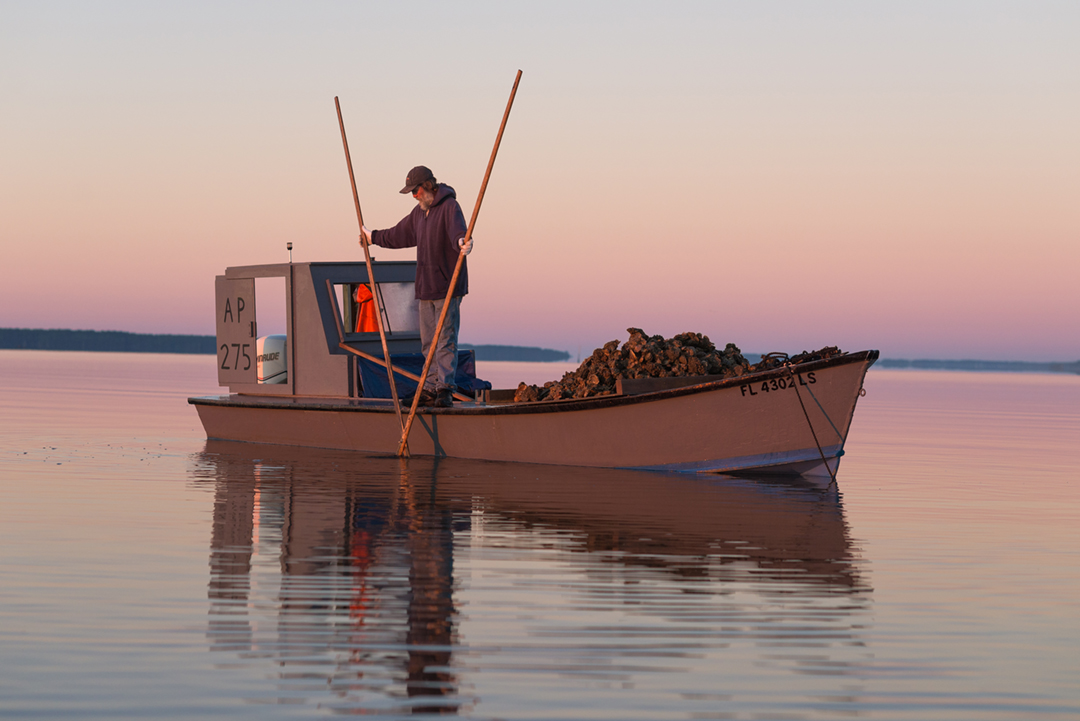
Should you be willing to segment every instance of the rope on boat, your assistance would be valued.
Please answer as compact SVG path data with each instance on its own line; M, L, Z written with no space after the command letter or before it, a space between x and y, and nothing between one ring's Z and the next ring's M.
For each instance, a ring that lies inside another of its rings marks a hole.
M831 481L831 485L836 483L836 476L827 461L802 399L798 381L793 370L792 364L789 362L784 364L790 378L794 385L799 403L807 422L816 446L825 468L829 474ZM815 396L815 402L818 402ZM828 419L827 413L826 418Z
M842 445L846 440L842 434L839 431L836 426L832 421L830 417L814 394L812 389L808 387L808 393L809 393L836 434L841 440ZM862 394L865 394L864 390Z

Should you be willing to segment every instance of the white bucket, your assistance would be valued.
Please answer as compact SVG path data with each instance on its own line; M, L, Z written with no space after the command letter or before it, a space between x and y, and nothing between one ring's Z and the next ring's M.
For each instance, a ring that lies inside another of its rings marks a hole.
M257 357L257 377L258 383L269 384L283 384L287 382L286 339L286 335L269 335L257 339L256 349Z

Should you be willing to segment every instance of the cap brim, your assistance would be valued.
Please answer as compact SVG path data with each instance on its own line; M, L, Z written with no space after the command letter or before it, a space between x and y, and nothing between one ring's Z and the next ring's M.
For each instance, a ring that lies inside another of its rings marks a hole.
M420 184L414 185L406 186L399 191L402 194L411 194Z

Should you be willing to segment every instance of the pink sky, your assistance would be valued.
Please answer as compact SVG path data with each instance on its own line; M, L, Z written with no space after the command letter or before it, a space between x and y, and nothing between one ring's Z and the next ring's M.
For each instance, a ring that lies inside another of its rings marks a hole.
M135 2L18 4L5 10L0 36L0 222L0 327L84 328L169 333L213 333L213 278L227 266L284 261L289 240L296 260L362 260L333 101L340 95L368 227L387 227L409 211L412 200L397 193L407 169L422 162L455 188L469 216L516 69L525 74L477 226L461 335L464 342L536 345L584 353L635 326L666 335L693 329L751 352L876 348L889 357L1073 360L1080 358L1080 202L1080 7L1063 3L754 4L733 9L716 3L521 4L187 3L162 9ZM379 259L412 258L412 251L377 251Z

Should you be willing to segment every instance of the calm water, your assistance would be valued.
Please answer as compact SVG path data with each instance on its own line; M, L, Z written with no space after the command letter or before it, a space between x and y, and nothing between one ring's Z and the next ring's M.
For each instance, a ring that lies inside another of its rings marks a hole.
M217 393L212 359L202 357L0 351L0 716L7 718L316 718L348 713L393 718L422 712L473 718L706 719L1076 719L1080 709L1080 376L870 371L835 492L816 491L796 484L456 461L368 459L353 454L206 442L187 396ZM499 386L557 378L569 364L478 364Z

